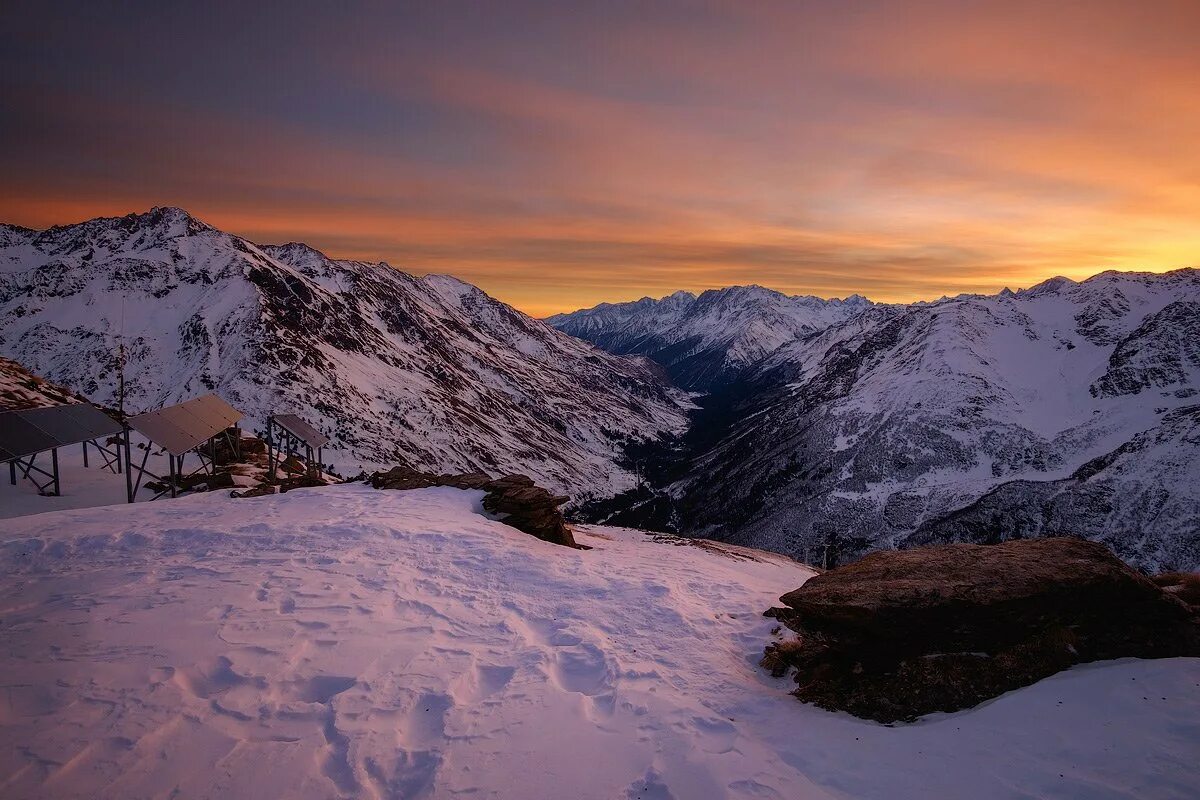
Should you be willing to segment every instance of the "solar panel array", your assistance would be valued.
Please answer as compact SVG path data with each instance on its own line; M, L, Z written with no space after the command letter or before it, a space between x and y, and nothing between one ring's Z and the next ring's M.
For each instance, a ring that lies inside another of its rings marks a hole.
M130 427L174 455L178 456L196 447L232 425L242 418L242 414L215 395L210 394L175 405L131 417L128 421Z
M309 446L313 448L321 448L331 440L323 434L303 419L293 414L280 414L273 417L275 422Z
M55 448L117 434L123 430L122 426L91 404L79 403L0 413L0 462L23 458Z

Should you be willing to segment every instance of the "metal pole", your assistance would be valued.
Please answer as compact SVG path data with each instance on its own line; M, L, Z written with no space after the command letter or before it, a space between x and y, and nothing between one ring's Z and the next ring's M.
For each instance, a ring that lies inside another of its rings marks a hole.
M130 437L130 428L125 428L123 434L123 447L125 458L126 465L125 470L127 494L127 502L132 504L135 500L134 496L133 477L133 470L131 460ZM120 450L118 450L118 466L120 462ZM120 442L117 447L122 447Z
M58 497L61 493L59 474L58 448L53 448L51 452L54 490L54 495Z
M16 464L15 460L9 462L10 472L10 483L15 486L17 483L17 473Z
M169 480L170 490L170 496L174 499L177 495L175 478L176 474L176 460L174 455L168 454L169 458L169 470L170 476Z
M86 440L82 442L83 456L83 463L85 468L89 467L88 453L88 449L87 447L88 443Z
M268 458L268 464L267 483L273 483L275 479L275 461L273 445L273 431L274 425L273 420L273 416L268 416L267 436Z

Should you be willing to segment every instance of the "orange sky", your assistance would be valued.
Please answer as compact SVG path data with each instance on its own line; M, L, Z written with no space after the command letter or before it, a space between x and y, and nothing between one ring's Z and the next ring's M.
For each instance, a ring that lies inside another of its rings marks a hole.
M415 9L344 10L290 3L287 16L222 4L121 13L22 6L1 35L0 220L37 227L178 204L214 225L262 242L302 240L335 256L382 259L411 272L450 272L537 316L609 301L743 283L826 296L860 293L887 302L1028 285L1056 273L1081 278L1107 268L1164 270L1200 262L1200 2L922 3L445 4Z

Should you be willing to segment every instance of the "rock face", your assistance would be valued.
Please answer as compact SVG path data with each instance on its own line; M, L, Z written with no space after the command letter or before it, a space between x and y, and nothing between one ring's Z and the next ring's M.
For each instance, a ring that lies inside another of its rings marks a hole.
M930 712L958 710L1038 680L1077 663L1124 657L1156 658L1200 654L1200 622L1189 607L1117 559L1103 545L1074 539L1014 540L993 546L959 544L870 554L859 561L823 574L780 598L787 608L768 611L799 635L796 640L770 645L762 663L779 676L795 668L796 697L820 706L883 722L910 720Z
M397 466L387 471L373 473L367 481L375 488L403 490L440 486L487 491L483 503L485 510L498 516L504 523L545 541L579 549L585 549L574 541L573 536L559 508L569 498L553 494L536 484L527 476L514 474L495 479L483 473L447 474L440 475L418 471L405 466Z

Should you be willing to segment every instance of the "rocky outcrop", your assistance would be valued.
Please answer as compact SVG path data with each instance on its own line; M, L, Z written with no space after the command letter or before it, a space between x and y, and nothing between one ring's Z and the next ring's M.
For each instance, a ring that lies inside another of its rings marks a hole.
M441 474L426 473L403 466L396 466L389 470L373 473L367 480L373 488L402 490L442 486L487 491L483 501L484 510L496 515L502 522L545 541L579 549L586 549L577 544L558 507L570 498L554 494L536 485L532 479L523 475L510 475L495 479L483 473Z
M489 483L484 486L488 493L483 500L484 509L498 516L505 523L545 541L576 548L584 549L575 542L558 507L567 501L568 497L554 495L542 487L536 486L529 477L521 475L510 475Z
M992 546L956 544L903 551L875 552L856 562L815 577L780 599L786 607L767 611L797 633L796 639L769 645L762 664L780 676L795 669L796 697L826 708L884 722L913 719L927 713L963 709L1081 662L1126 657L1149 658L1200 654L1200 625L1192 609L1119 560L1102 545L1072 538L1011 541Z

